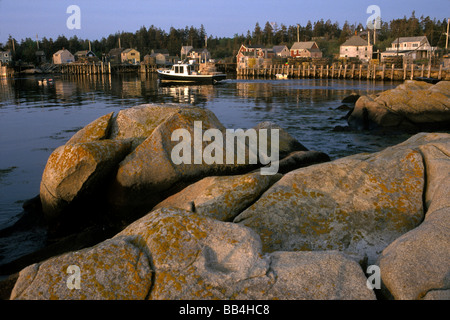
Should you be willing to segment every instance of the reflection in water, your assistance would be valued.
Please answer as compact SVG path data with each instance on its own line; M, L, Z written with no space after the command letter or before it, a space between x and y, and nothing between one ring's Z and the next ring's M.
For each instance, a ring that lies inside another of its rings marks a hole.
M79 129L104 114L143 103L171 103L188 104L210 109L227 128L250 128L263 121L274 121L310 149L327 152L333 159L360 152L373 152L406 139L407 135L384 136L357 132L337 132L333 130L337 125L345 126L347 122L341 118L346 114L337 109L343 98L353 93L370 94L395 87L398 83L327 79L259 80L245 80L229 79L217 85L185 86L160 86L155 75L123 75L68 76L64 75L27 77L14 79L0 79L0 173L0 229L14 222L21 211L22 202L38 194L41 176L48 157L54 149L63 144Z

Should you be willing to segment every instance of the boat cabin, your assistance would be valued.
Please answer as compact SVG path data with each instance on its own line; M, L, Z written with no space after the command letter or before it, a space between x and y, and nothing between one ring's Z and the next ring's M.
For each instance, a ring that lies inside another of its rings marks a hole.
M188 75L196 75L197 73L197 71L194 65L190 64L177 64L173 65L170 71L171 74Z

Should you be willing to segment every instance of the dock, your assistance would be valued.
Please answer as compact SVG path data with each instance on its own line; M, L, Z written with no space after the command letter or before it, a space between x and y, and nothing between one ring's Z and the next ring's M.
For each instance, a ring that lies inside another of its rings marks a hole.
M156 72L156 65L140 64L142 65L124 64L115 64L100 62L95 63L73 63L60 65L57 69L56 72L64 74L82 75L83 74L87 75L92 74L105 74L128 73L151 73Z
M412 80L416 78L432 78L440 80L450 80L450 70L441 65L437 68L434 68L429 65L404 64L402 68L396 67L393 63L391 67L387 67L386 64L380 65L375 64L357 65L341 64L321 65L302 64L298 66L290 65L274 65L250 68L241 68L236 70L237 76L245 78L276 78L277 74L285 75L289 78L312 78L321 79L325 78L340 79L383 80L381 81L389 80L393 81L398 80Z

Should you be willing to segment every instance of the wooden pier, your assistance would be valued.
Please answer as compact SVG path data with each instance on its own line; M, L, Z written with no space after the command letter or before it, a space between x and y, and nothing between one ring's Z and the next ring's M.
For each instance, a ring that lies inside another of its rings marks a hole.
M125 64L114 64L108 63L99 62L95 63L73 63L60 65L57 72L64 74L81 75L110 74L123 73L153 73L157 71L156 65L143 64L139 65Z
M290 65L273 65L257 68L245 68L237 69L237 76L247 78L276 78L276 74L285 75L289 78L315 78L320 79L324 78L341 79L387 80L411 80L420 77L434 78L441 80L450 80L450 69L444 69L442 65L437 68L433 68L428 65L403 65L403 68L395 68L394 64L388 68L385 64L381 65L374 64L358 65L339 64L325 65L310 65L303 64L298 66Z

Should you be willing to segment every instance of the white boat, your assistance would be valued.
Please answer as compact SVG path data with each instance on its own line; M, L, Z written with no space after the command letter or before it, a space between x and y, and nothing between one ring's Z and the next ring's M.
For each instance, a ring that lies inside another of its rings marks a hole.
M287 79L288 77L288 75L286 74L276 74L276 78L279 79Z
M179 62L173 65L170 69L162 70L158 70L158 76L159 80L163 83L171 82L172 83L184 83L207 84L215 84L222 80L226 79L226 74L216 73L218 72L204 73L198 71L198 65L191 63L185 63Z

